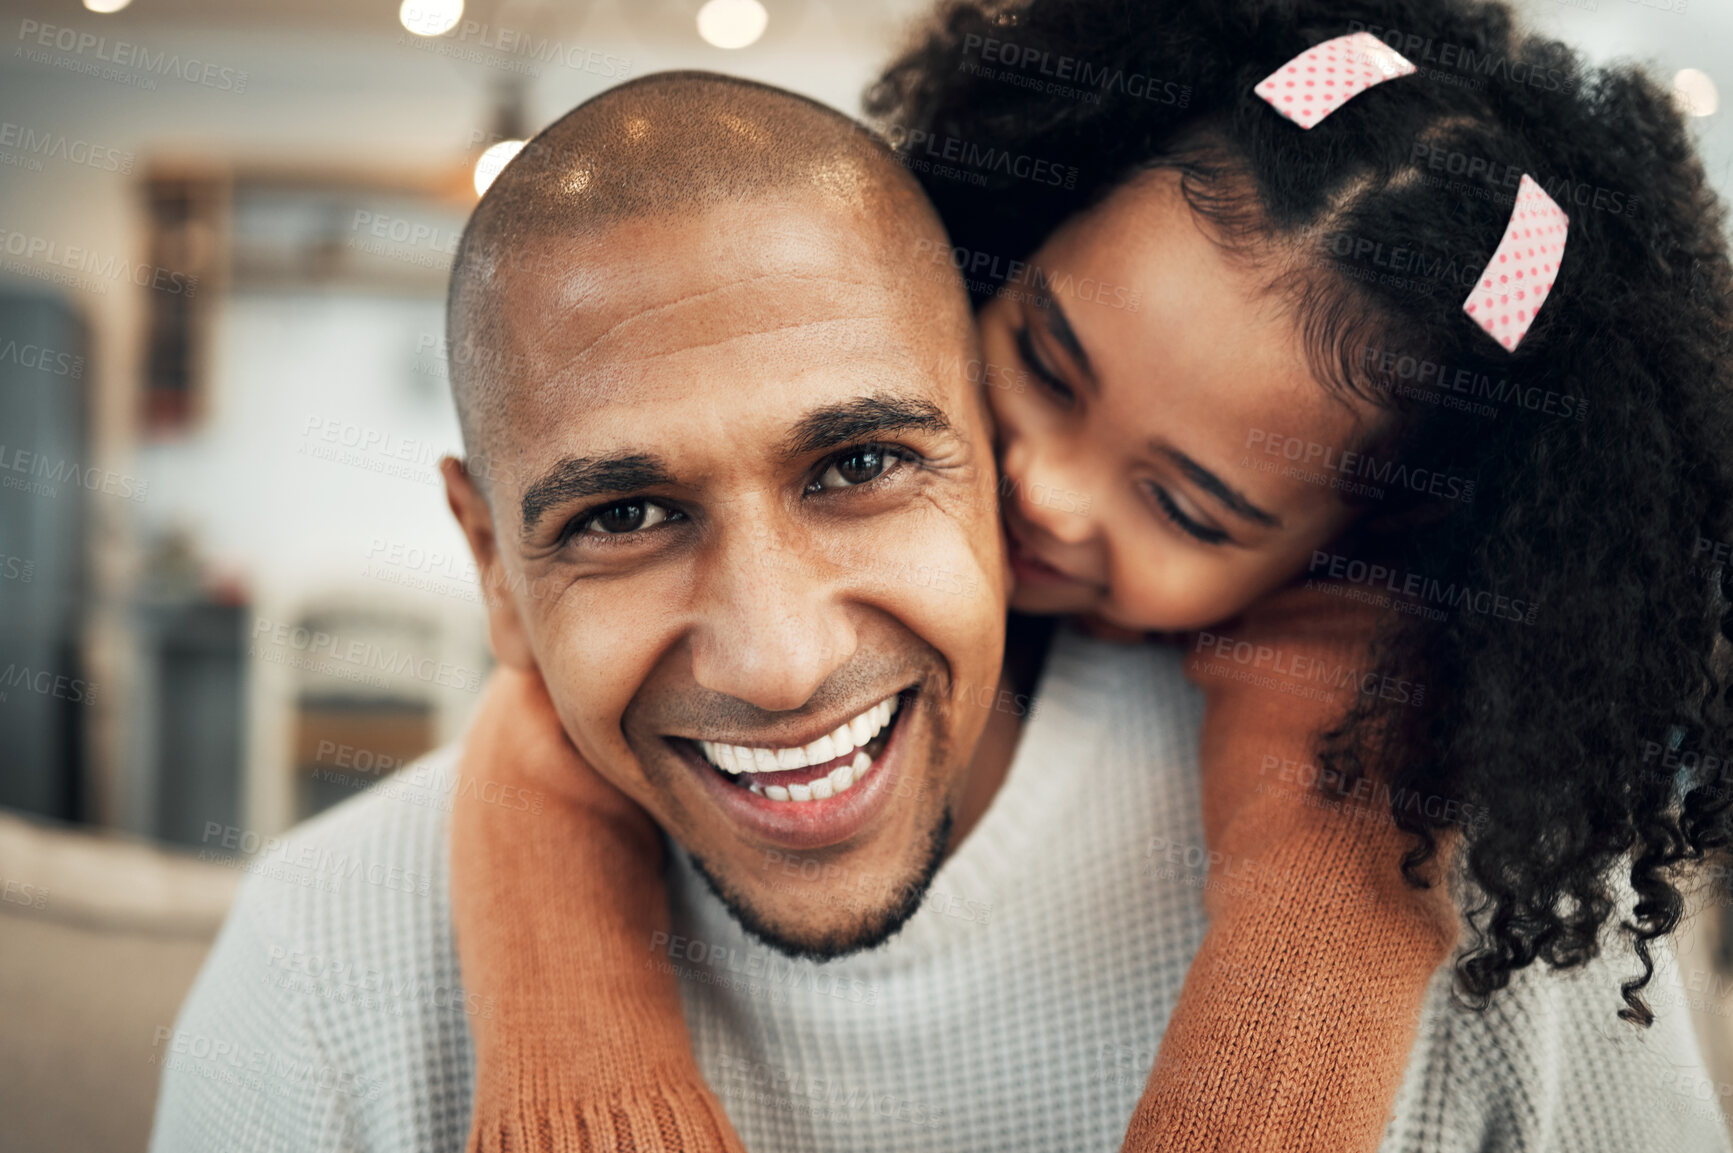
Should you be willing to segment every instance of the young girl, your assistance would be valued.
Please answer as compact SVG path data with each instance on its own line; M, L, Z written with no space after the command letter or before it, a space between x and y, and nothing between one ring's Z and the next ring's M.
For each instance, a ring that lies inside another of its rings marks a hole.
M1733 537L1733 406L1727 388L1730 277L1717 204L1668 97L1636 70L1587 71L1562 44L1517 36L1504 6L1467 1L1035 0L950 5L867 98L889 133L1042 159L1077 178L1054 186L986 167L977 182L922 176L965 265L1019 269L1014 281L973 281L986 361L1018 369L993 388L1017 610L1078 616L1100 631L1180 633L1207 704L1201 758L1211 852L1300 866L1264 870L1268 885L1211 891L1211 922L1126 1139L1126 1149L1375 1149L1408 1056L1424 986L1457 937L1440 887L1407 887L1451 866L1462 884L1464 936L1454 967L1460 992L1482 1003L1534 960L1565 968L1591 958L1628 882L1638 900L1621 925L1637 956L1619 1015L1646 1024L1651 945L1679 922L1676 867L1728 842L1729 577L1699 560ZM548 822L461 805L453 823L454 910L466 986L496 999L495 1018L472 1021L478 1064L472 1148L740 1148L687 1047L674 982L641 966L644 943L664 923L654 827L575 758L533 678L500 678L473 729L463 771L563 782ZM1549 295L1513 352L1463 311L1504 232L1525 174L1570 213L1568 246ZM1358 94L1308 130L1280 115L1253 89L1309 47L1364 29L1419 67ZM1295 692L1296 661L1364 670L1344 692ZM519 936L500 935L499 902L558 908ZM1041 71L1071 60L1063 85Z

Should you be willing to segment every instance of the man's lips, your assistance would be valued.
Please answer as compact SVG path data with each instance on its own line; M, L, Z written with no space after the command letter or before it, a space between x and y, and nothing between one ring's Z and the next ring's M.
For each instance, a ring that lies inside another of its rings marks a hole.
M889 725L898 708L898 694L891 694L811 739L785 743L734 742L727 740L695 740L700 752L709 763L731 775L769 775L819 766L835 767L849 762L849 754L865 746Z
M766 766L762 771L731 771L720 766L715 744L682 737L667 740L699 779L701 786L725 816L756 837L793 849L819 849L849 839L868 824L893 794L893 781L903 763L901 736L918 693L907 690L886 700L896 702L892 709L870 708L892 713L882 724L874 727L865 744L808 765L787 768ZM733 761L738 769L741 759L737 751ZM727 744L740 750L755 747Z

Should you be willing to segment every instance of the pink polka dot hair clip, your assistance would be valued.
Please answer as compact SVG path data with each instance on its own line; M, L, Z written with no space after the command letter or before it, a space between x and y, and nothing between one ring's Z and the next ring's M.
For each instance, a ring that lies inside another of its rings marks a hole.
M1416 66L1371 34L1362 31L1325 41L1301 53L1255 86L1255 93L1282 115L1306 130L1313 127L1350 98L1382 82L1415 73Z
M1526 335L1555 280L1568 235L1568 216L1532 177L1524 173L1503 238L1463 306L1464 312L1508 351L1514 351ZM1307 131L1356 95L1384 81L1416 73L1415 65L1368 32L1357 32L1320 43L1297 56L1256 85L1253 92L1286 118Z
M1500 243L1463 306L1465 312L1506 349L1513 352L1529 330L1538 311L1549 294L1562 259L1568 232L1569 217L1529 174L1522 175L1512 213Z

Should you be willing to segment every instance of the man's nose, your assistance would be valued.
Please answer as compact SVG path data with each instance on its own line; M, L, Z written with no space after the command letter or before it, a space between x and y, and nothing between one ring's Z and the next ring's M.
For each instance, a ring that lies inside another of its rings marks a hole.
M789 711L804 705L831 674L852 659L858 641L848 610L848 571L826 559L805 532L773 530L761 524L723 543L705 579L709 587L692 640L693 675L699 684L769 711Z

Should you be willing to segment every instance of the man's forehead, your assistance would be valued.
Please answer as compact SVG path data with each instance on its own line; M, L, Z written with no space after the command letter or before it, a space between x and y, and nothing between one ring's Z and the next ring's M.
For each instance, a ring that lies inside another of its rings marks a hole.
M553 235L517 244L495 257L493 281L504 297L505 319L513 335L531 342L552 332L599 338L619 327L637 334L656 327L642 322L675 318L681 306L703 305L719 294L803 303L785 281L806 281L824 299L871 301L882 311L906 311L910 298L933 294L910 282L903 270L918 241L904 229L846 213L824 198L809 195L753 199L687 213L630 218L581 233ZM726 305L710 311L726 314Z
M536 252L533 269L512 269L504 276L498 363L511 364L502 399L512 424L543 425L558 412L600 413L612 404L649 405L670 400L712 404L720 394L773 391L784 406L834 375L845 378L850 388L885 380L904 385L948 377L967 349L967 314L957 285L911 278L896 263L898 237L862 237L804 205L769 204L756 216L742 203L731 213L624 221L597 235L554 237Z

